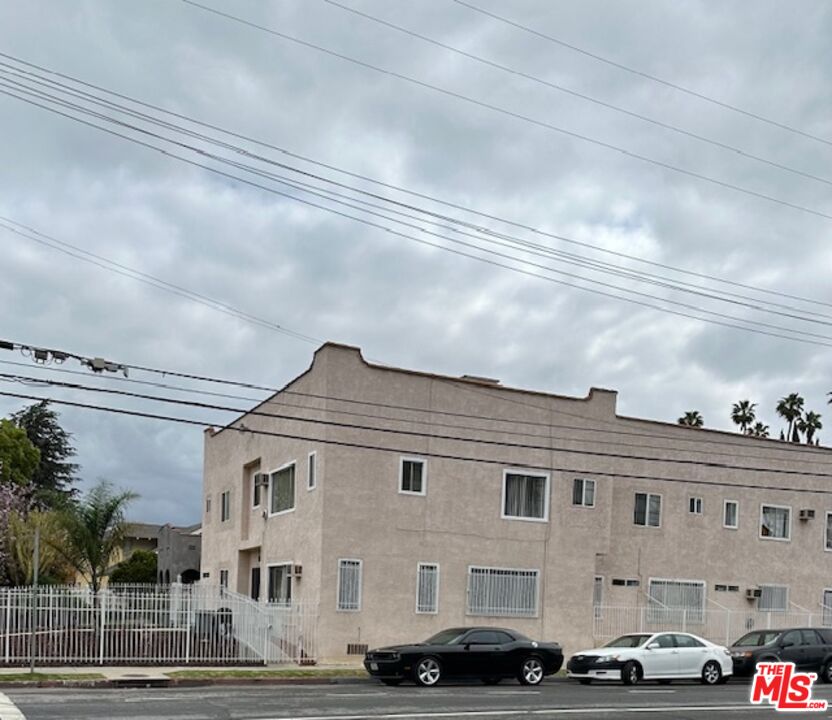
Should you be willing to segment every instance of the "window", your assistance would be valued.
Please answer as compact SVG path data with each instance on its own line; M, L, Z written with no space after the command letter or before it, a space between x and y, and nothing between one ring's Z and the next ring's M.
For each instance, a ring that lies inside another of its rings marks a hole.
M229 570L220 570L219 582L221 587L226 588L228 587L229 575Z
M824 589L822 596L822 624L827 627L832 626L832 589Z
M439 567L437 564L419 563L417 569L417 593L416 612L434 614L438 612Z
M533 475L511 471L505 471L503 481L503 518L543 521L548 520L548 497L549 475Z
M760 537L765 539L784 540L788 541L790 538L790 528L791 508L787 506L761 505L761 514Z
M262 501L263 489L269 478L263 473L255 472L251 474L252 490L252 507L259 507Z
M422 495L426 495L426 461L416 458L403 458L400 459L400 477L399 492L402 493Z
M826 512L825 535L824 544L825 550L832 551L832 512Z
M316 452L313 451L308 454L307 479L307 489L312 490L316 488L317 482L317 459Z
M703 501L701 497L690 497L689 500L689 513L692 514L701 515L703 512Z
M337 598L337 611L360 611L361 607L362 561L353 559L340 559L339 564Z
M594 616L597 620L601 617L603 600L604 578L601 576L595 576L593 584L593 604Z
M731 500L724 500L723 523L723 527L731 529L738 529L738 502Z
M271 492L270 501L270 514L273 515L293 510L295 507L295 464L293 463L270 474L270 488Z
M634 524L639 526L660 527L661 521L661 495L649 493L635 493L634 520Z
M522 570L471 566L468 575L468 596L467 611L469 615L520 617L537 617L538 584L539 570Z
M493 645L500 644L500 640L497 633L492 631L474 631L465 636L464 641L465 643L473 645Z
M690 648L705 647L704 644L695 638L689 635L679 634L675 634L674 636L676 647L683 648Z
M640 585L640 581L637 579L613 578L611 582L612 586L633 587L637 587Z
M268 566L268 602L273 603L286 604L290 604L292 599L292 564L288 563Z
M210 514L211 510L211 497L210 495L206 496L205 510L206 514Z
M692 623L699 624L704 623L705 589L704 581L667 579L650 579L648 589L648 621L671 623L679 625Z
M762 611L777 612L785 612L788 608L789 604L788 597L788 587L776 585L760 585L761 594L757 606L758 610Z
M230 491L224 491L221 496L221 522L227 522L230 518Z
M576 478L573 481L573 495L572 504L576 506L590 507L594 507L595 503L595 481Z

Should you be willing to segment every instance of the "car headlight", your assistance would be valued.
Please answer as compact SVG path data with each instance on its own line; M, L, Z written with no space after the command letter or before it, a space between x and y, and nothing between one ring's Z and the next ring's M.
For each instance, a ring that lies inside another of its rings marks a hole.
M614 662L620 660L620 655L606 655L604 656L599 656L596 660L596 662Z
M732 652L726 648L723 647L722 649L725 654L729 656L733 655L732 654Z
M737 658L748 658L752 657L752 652L748 651L734 651L730 653L732 657Z

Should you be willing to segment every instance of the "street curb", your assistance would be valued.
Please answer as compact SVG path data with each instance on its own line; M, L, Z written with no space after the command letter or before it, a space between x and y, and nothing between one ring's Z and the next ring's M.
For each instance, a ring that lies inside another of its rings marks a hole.
M263 685L268 686L291 685L355 685L372 683L372 678L328 677L299 677L271 678L261 677L243 678L234 678L195 679L187 678L142 679L138 678L110 679L77 681L69 680L52 680L0 682L0 693L5 689L15 689L36 688L40 689L61 688L96 689L117 689L181 687L183 688L194 687L246 685Z

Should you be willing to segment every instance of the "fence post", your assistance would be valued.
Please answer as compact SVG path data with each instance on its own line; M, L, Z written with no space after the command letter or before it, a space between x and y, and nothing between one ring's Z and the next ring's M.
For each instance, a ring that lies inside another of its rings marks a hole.
M185 653L185 664L189 664L190 660L191 630L191 606L192 608L190 592L183 596L186 604L185 619L186 644Z
M263 656L263 662L264 666L269 664L269 636L270 630L272 626L267 617L265 617L264 637Z
M100 623L99 629L100 633L99 646L99 664L104 666L105 634L106 599L106 590L104 593L100 592L98 594L99 599Z
M12 593L10 587L5 590L7 599L5 617L5 663L10 664L10 647L11 625L11 611Z

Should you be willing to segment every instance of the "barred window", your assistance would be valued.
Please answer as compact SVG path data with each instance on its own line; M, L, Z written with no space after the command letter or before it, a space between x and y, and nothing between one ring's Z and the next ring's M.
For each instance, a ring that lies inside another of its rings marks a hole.
M788 596L788 587L779 585L760 585L761 594L757 604L758 610L773 612L784 612L788 610L789 603Z
M274 514L286 512L295 508L295 463L292 464L270 474L270 480L271 492L270 497L270 513Z
M468 615L519 617L537 617L539 571L482 567L470 567L468 577Z
M439 567L437 564L419 563L417 570L417 595L416 612L434 614L438 612Z
M506 471L504 475L503 490L503 518L542 520L548 520L548 475L533 475Z
M705 597L705 581L697 581L666 579L650 579L648 589L648 618L650 622L670 623L680 625L682 622L700 624L704 622Z
M597 619L601 618L602 614L604 579L602 576L595 576L593 586L593 603L594 617Z
M339 562L337 604L337 611L359 611L361 607L362 561L354 559L341 559Z
M832 589L824 589L822 596L822 624L826 627L832 626Z
M647 493L635 493L634 516L634 525L654 527L660 527L661 523L661 496L657 494Z

